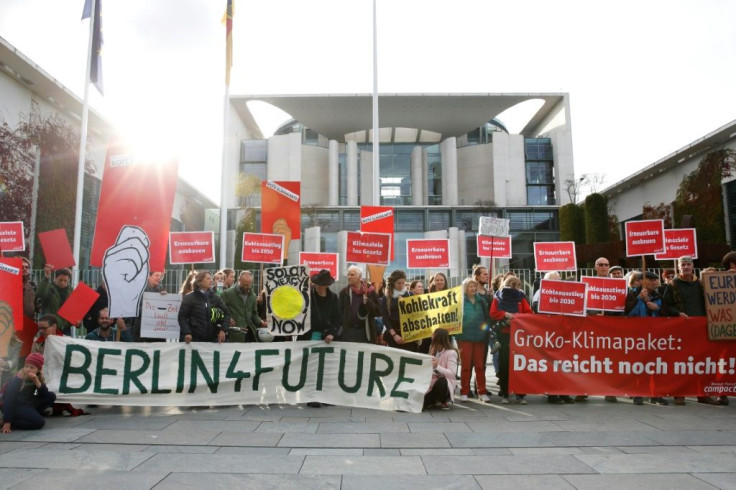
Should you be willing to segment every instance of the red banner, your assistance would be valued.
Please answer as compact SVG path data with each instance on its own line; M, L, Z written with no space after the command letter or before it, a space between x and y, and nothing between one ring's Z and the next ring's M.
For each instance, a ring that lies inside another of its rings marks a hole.
M177 165L176 161L158 163L137 161L122 148L110 146L108 151L105 163L90 260L90 266L101 267L105 251L115 244L121 230L125 225L136 226L142 229L146 234L150 243L149 250L149 271L163 271L165 267L168 240L173 204L177 183Z
M696 228L684 228L682 229L664 229L664 236L665 252L662 254L655 254L655 260L676 260L682 256L690 256L694 259L698 259L696 235Z
M587 307L586 287L585 283L544 279L540 281L540 296L538 310L541 313L547 313L561 315L566 315L585 316Z
M25 251L25 241L24 230L22 221L17 221L15 222L0 222L0 252L6 252Z
M277 264L282 265L284 241L284 236L279 234L270 234L244 233L243 236L242 256L241 260L247 262Z
M23 301L22 262L20 258L4 258L0 257L0 357L7 357L7 348L14 331L21 331L23 328Z
M629 221L625 222L625 231L626 253L628 257L663 253L665 251L664 240L664 229L663 220L641 220L639 221Z
M411 269L416 268L449 268L449 239L407 239L407 268Z
M299 264L309 266L311 276L317 273L322 269L327 269L332 277L336 279L338 276L338 268L339 254L335 253L309 252L299 252Z
M284 236L284 253L288 251L290 240L300 238L301 219L300 208L300 181L263 181L261 185L261 232L265 234L278 234Z
M592 277L585 276L581 278L581 282L588 285L587 292L587 308L595 310L606 311L621 312L625 310L625 306L627 293L627 281L623 278L614 278Z
M58 315L67 320L70 324L75 325L83 320L84 317L91 307L99 297L99 293L80 281L72 293L58 310Z
M353 263L362 263L380 265L388 265L390 261L392 236L388 234L380 233L347 232L347 237L346 260Z
M710 342L706 335L706 317L676 318L640 318L593 316L584 318L563 318L540 315L521 314L515 316L511 324L510 363L510 391L520 393L576 394L655 397L664 396L689 396L736 395L736 342Z
M561 271L576 271L577 267L576 262L575 242L534 242L535 267L538 272Z
M169 263L174 264L211 263L215 262L214 253L214 232L173 232L169 234Z
M508 259L512 258L511 251L511 236L501 237L494 237L482 235L477 235L477 257L503 258Z
M360 211L360 232L383 233L391 234L391 260L394 260L394 250L395 246L394 241L394 211L392 207L380 206L361 206Z
M65 229L62 228L46 232L39 233L38 236L43 251L46 264L52 264L55 269L70 268L76 264L70 244Z

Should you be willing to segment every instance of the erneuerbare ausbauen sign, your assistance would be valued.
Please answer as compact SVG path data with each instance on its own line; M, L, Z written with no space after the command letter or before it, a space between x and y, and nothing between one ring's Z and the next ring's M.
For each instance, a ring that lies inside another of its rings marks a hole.
M46 362L44 368L49 389L56 393L59 402L121 405L184 406L258 404L294 404L315 401L344 406L420 412L431 379L432 367L430 356L370 344L309 342L288 342L248 344L236 343L107 343L53 336L48 339L45 350Z

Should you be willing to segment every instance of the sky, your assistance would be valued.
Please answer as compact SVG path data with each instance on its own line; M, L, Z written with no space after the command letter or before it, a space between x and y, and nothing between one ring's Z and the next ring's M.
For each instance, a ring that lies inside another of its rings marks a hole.
M605 177L604 188L736 119L736 2L732 0L620 0L616 2L522 0L513 2L490 0L377 0L379 93L492 93L569 92L575 175L598 174ZM224 94L224 0L103 0L104 52L103 56L104 96L90 88L90 103L142 151L179 157L181 176L219 203ZM372 91L372 0L286 0L274 1L235 0L233 67L230 94L289 94L368 93ZM81 18L83 0L0 0L0 35L72 91L82 96L89 27Z

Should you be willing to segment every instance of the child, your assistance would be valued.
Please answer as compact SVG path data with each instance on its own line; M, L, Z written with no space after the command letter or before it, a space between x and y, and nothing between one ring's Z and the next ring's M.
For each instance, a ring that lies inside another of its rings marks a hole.
M43 354L33 353L26 357L24 368L8 382L3 395L3 410L4 422L2 426L2 433L10 433L12 429L39 430L45 425L45 421L41 414L45 409L53 405L56 395L48 390L44 382L42 371L44 360Z

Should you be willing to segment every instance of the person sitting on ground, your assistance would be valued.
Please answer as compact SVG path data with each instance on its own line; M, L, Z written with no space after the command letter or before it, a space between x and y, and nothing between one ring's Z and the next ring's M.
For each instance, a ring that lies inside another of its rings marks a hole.
M429 353L432 357L433 373L429 388L425 395L424 402L424 409L437 405L443 410L449 410L454 397L455 386L457 381L455 375L459 358L458 350L452 345L451 339L447 330L443 328L437 328L433 333Z
M45 421L42 414L47 408L53 405L56 397L54 393L49 391L45 384L42 372L44 357L39 353L33 353L26 357L24 368L4 386L3 401L3 412L2 433L11 433L13 429L24 430L37 430L43 428Z

